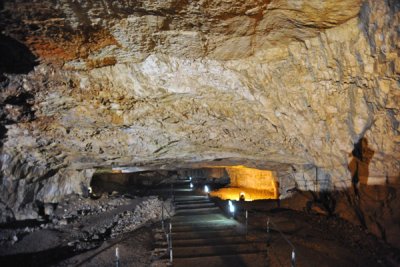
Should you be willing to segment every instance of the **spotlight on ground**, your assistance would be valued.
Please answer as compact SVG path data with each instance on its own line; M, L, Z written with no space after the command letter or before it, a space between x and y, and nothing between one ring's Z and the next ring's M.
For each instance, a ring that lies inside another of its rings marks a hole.
M232 214L233 215L234 215L235 209L235 208L232 202L229 200L228 205L229 203L229 210Z
M204 187L204 192L208 194L209 192L209 188L206 184Z

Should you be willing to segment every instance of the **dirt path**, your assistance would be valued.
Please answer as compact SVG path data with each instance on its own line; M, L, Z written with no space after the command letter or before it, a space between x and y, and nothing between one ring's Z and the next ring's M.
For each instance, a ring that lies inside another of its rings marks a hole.
M399 251L378 240L376 237L362 229L338 218L310 214L284 209L274 209L268 208L268 203L236 203L242 205L241 212L238 217L238 220L244 222L244 212L246 208L250 210L249 215L249 233L259 237L264 235L270 239L268 250L269 266L273 267L290 266L292 249L288 243L284 240L278 230L279 229L295 247L296 251L296 267L335 267L339 266L344 267L355 267L359 266L378 267L396 267L400 266L400 257ZM268 218L270 221L270 237L266 236Z

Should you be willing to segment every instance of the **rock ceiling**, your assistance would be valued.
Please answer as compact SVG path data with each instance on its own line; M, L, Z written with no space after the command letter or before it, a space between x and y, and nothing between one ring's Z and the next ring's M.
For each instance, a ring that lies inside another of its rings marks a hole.
M369 183L381 183L398 178L400 171L399 101L400 97L399 22L399 5L397 1L272 0L258 1L203 0L83 1L67 0L45 1L7 1L0 3L1 55L9 64L0 64L2 140L2 202L15 209L35 198L51 201L66 193L79 191L80 183L88 180L93 167L128 166L154 166L158 168L201 166L217 160L216 164L240 164L292 174L295 179L307 179L307 170L318 168L332 188L350 187L351 177L348 167L355 144L364 137L373 156L369 158ZM18 41L21 47L11 44Z

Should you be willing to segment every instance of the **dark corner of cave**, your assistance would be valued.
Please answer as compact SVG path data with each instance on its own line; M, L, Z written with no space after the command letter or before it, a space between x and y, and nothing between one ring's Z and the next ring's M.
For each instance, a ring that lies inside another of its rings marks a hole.
M194 266L221 267L339 267L400 267L400 56L400 7L396 1L354 0L295 1L291 0L203 1L171 0L99 1L51 0L0 0L0 266L62 267L85 266L185 267Z
M26 74L33 70L34 66L38 65L38 60L33 54L27 46L13 38L0 33L0 73L17 74Z

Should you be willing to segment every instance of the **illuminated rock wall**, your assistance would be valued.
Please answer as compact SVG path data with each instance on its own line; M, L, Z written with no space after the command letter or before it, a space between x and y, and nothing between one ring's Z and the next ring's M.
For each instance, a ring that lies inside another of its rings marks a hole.
M253 189L263 191L267 191L272 193L273 198L277 198L279 193L277 187L277 178L275 173L271 171L265 170L260 170L252 168L248 168L243 166L237 166L235 167L227 167L226 169L229 175L230 179L230 186L235 187Z
M265 199L276 199L279 197L279 193L276 173L271 171L245 167L246 166L232 166L230 167L218 168L221 170L225 169L229 176L230 180L229 187L220 189L210 193L211 196L218 197L222 199L239 200L242 194L245 201L249 201Z

